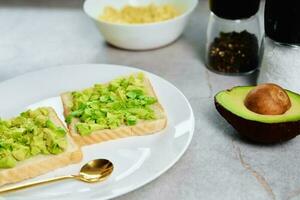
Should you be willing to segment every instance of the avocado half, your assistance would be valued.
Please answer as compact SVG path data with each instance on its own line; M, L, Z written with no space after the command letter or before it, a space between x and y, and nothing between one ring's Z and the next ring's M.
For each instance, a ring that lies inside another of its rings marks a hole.
M274 143L284 141L291 139L300 134L300 95L287 90L285 90L290 98L291 104L290 109L283 114L279 115L262 115L251 111L244 105L244 101L247 95L255 86L239 86L233 88L229 90L222 91L215 95L215 104L216 108L221 115L243 136L255 142L262 143Z

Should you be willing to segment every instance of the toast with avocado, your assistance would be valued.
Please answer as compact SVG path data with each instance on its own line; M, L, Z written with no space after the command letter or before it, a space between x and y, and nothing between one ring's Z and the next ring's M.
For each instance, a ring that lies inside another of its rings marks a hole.
M68 134L66 130L53 109L49 107L44 107L33 110L29 110L22 113L18 116L9 120L4 120L0 119L0 186L6 184L13 183L37 176L58 168L66 166L72 163L81 162L82 154L80 149Z
M159 102L148 78L142 73L137 73L129 76L117 78L106 84L96 84L92 87L83 90L63 93L61 97L63 104L66 121L71 135L75 142L81 146L88 145L105 141L132 136L141 136L155 133L165 128L167 123L167 117L163 108Z

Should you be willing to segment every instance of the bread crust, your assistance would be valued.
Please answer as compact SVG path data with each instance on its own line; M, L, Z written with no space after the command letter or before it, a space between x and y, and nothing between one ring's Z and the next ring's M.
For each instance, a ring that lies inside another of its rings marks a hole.
M75 143L67 133L68 149L64 152L57 155L40 155L18 162L17 165L13 168L4 169L0 169L0 186L11 183L15 183L20 181L38 176L46 173L55 169L63 167L71 164L80 162L82 159L82 153L80 148ZM63 124L58 117L56 113L51 107L47 108L50 112L50 118L56 125L66 129Z
M92 132L91 134L86 136L82 136L78 134L75 125L80 121L76 117L68 126L70 135L78 145L82 146L89 145L106 141L122 138L134 136L143 136L155 133L163 129L167 126L167 117L165 112L159 101L152 106L155 111L157 116L159 116L157 120L152 120L142 121L133 126L123 126L113 129L106 129ZM72 101L72 97L70 91L65 93L61 94L61 99L63 104L64 112L65 117L69 115L71 111L69 105ZM146 76L144 79L144 83L149 95L154 97L158 99L150 82Z

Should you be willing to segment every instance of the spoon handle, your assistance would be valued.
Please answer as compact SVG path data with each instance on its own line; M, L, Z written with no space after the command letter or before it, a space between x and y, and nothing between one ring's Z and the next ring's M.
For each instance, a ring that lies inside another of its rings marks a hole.
M66 179L70 179L77 178L77 176L75 175L66 175L68 176L63 176L51 178L45 180L37 181L29 183L26 183L22 185L13 186L0 189L0 194L11 192L19 190L24 189L35 186L42 185L48 183L54 182Z

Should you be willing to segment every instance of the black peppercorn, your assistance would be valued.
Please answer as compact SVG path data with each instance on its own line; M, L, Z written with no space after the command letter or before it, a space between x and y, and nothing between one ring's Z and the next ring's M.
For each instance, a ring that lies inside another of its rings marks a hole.
M208 62L210 67L215 70L220 72L227 73L239 73L248 72L253 70L257 68L259 63L259 46L257 37L253 34L252 34L247 31L237 32L233 31L227 33L221 32L219 37L215 38L211 44L209 48L208 57Z

